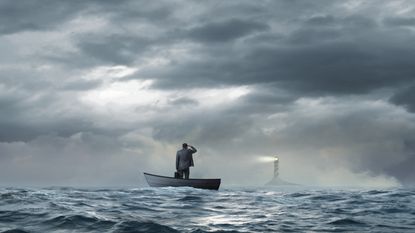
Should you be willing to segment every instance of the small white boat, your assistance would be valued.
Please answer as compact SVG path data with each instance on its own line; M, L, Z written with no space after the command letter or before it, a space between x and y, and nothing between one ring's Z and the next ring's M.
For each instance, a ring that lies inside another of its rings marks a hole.
M185 179L162 176L143 172L149 186L154 187L170 187L168 186L175 187L190 187L203 189L207 189L218 190L221 182L221 179Z

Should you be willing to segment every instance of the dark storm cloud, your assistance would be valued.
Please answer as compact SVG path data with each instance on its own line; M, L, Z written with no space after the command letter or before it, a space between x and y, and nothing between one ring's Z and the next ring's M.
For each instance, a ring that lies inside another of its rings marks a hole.
M395 51L385 48L376 51L368 45L362 47L349 43L345 43L333 43L302 48L277 49L273 50L258 50L249 55L249 60L253 62L252 66L248 65L248 69L260 69L257 74L257 78L266 82L278 82L294 91L300 91L304 94L328 94L343 94L366 93L370 91L390 85L400 84L412 80L411 76L415 71L409 63L409 59L415 58L415 54L413 50L409 48L405 51ZM255 70L249 70L247 72L252 72Z
M180 98L169 100L169 105L178 106L194 106L198 105L198 101L195 100L190 98L185 97L181 97L183 98Z
M391 102L396 104L404 106L408 111L415 112L415 85L411 85L411 86L403 88L396 94L391 98Z
M39 102L27 100L27 95L25 94L19 96L15 93L11 93L7 96L2 96L0 103L0 107L2 110L0 113L0 142L27 141L37 138L38 136L51 134L52 135L56 135L69 136L75 133L85 130L93 130L92 123L77 117L54 117L47 108L43 111L45 112L39 116L39 110L53 104L57 100L51 96L47 96L38 100Z
M61 119L53 122L43 123L36 122L35 124L30 122L25 124L21 122L28 119L19 119L20 121L15 122L11 121L3 120L0 126L2 129L0 132L0 142L9 142L20 141L27 142L36 138L42 135L55 135L65 137L67 137L80 132L87 131L92 131L97 130L92 127L92 122L88 122L81 119Z
M265 30L269 28L267 24L256 22L237 19L231 19L221 22L210 22L204 25L195 27L190 29L186 34L188 35L187 37L193 40L209 43L210 42L214 43L219 42L227 42L247 35L252 33L252 32Z
M310 18L306 19L302 22L298 22L303 25L301 25L300 29L330 29L334 31L339 31L337 32L346 31L341 35L345 36L348 30L353 30L356 32L363 32L369 30L373 30L377 28L378 24L375 19L366 16L360 15L356 15L344 17L329 15L323 15L321 16L311 16Z
M137 156L137 153L129 153L122 150L123 145L121 141L111 136L86 132L82 132L70 137L62 137L54 135L45 135L37 138L26 143L21 142L5 143L0 143L0 165L1 185L28 185L32 186L69 185L79 186L104 185L114 186L115 184L124 186L134 184L136 186L140 179L137 179L137 169L141 169L145 167L147 163L143 156ZM131 172L118 172L126 169ZM146 150L144 144L141 150Z
M310 26L334 26L336 23L336 18L330 15L325 15L323 16L316 16L310 17L307 21L306 19L306 24Z
M17 2L12 0L6 0L0 2L0 34L6 34L15 33L20 31L33 30L41 30L53 28L65 22L87 6L86 1L55 1L51 0L41 1L22 0Z
M249 93L248 95L244 96L243 96L241 101L244 101L245 103L260 104L268 105L279 104L286 104L291 102L294 100L293 97L289 96L279 95L271 92L267 92L265 88L262 87L262 88L254 93Z
M388 174L391 175L398 178L398 179L404 183L408 184L412 184L415 179L415 173L413 167L415 163L415 139L409 140L406 139L403 144L406 151L407 155L404 159L401 160L397 163L390 166L383 170Z
M67 137L80 132L93 132L103 134L110 134L117 135L121 132L116 129L109 130L95 126L93 121L83 105L75 98L70 97L70 93L88 90L96 87L102 83L99 81L89 81L75 80L68 82L61 82L60 84L48 82L43 83L43 85L30 85L29 81L23 82L20 80L13 85L9 79L4 79L1 81L10 81L1 83L0 85L6 83L8 89L2 91L0 95L0 142L9 142L20 141L27 142L43 135L51 135ZM36 75L30 76L26 72L26 78L31 79L39 79L41 82L41 76ZM122 126L119 130L123 131ZM72 112L67 114L65 112Z
M413 35L407 32L397 31L393 34L378 27L373 20L360 16L344 18L337 18L329 16L321 18L314 17L304 22L300 27L284 37L270 35L266 37L262 34L257 36L265 39L265 43L250 39L227 47L211 45L199 51L197 61L178 61L171 65L150 75L156 79L155 87L165 88L198 87L209 87L217 85L243 85L259 83L274 84L287 88L302 95L351 94L365 94L383 87L397 86L403 83L412 81L415 71L414 67L410 61L415 60L415 50L409 43ZM184 82L189 86L176 85Z
M415 58L415 53L411 48L394 51L387 48L375 51L363 48L350 43L332 43L301 48L258 48L241 57L236 54L226 60L218 54L218 59L213 55L204 60L174 65L165 69L162 74L155 73L153 77L160 77L154 86L159 87L170 88L175 87L179 88L187 86L180 84L184 83L188 86L203 87L215 86L216 84L241 85L260 83L279 84L296 92L300 92L304 95L315 94L345 94L364 93L390 85L398 85L411 80L415 70L409 61Z
M36 92L43 89L48 89L52 83L45 77L39 72L30 69L26 69L26 67L22 68L24 69L14 68L9 69L5 68L0 70L0 76L1 78L0 83L6 87L9 91L14 90L13 87L18 87L16 90L23 94L30 95L30 93Z
M175 30L167 32L161 37L155 38L136 37L123 35L99 35L79 38L78 47L85 56L97 59L103 63L128 65L135 61L144 53L151 50L152 46L157 47L162 46L159 51L170 44L178 43L182 40L189 40L206 43L228 42L253 33L257 31L262 31L268 29L267 25L262 23L247 21L236 19L230 19L225 21L209 23L186 30Z
M128 21L140 21L144 20L154 24L164 23L166 20L171 19L173 11L178 7L174 2L168 1L157 1L159 2L141 0L137 1L125 0L127 1L119 2L108 1L111 5L105 10L110 13L117 25L121 25Z
M146 1L136 1L122 0L118 1L82 0L67 1L39 0L22 0L17 2L12 0L5 0L0 2L0 34L9 34L29 30L36 30L55 29L60 25L75 17L85 13L94 15L107 14L115 20L120 20L120 24L127 19L133 20L142 19L155 21L164 19L170 15L171 10L168 6L173 6L167 2L164 4L156 4ZM146 4L146 8L141 7Z
M225 139L235 138L239 135L243 135L246 130L249 129L253 122L250 118L243 117L237 112L226 110L218 111L209 113L205 112L197 113L184 118L167 120L154 125L153 137L158 140L173 143L180 143L183 139L188 140L200 145L206 145L210 147L224 148L230 142Z
M0 69L0 88L1 92L0 97L0 142L29 141L43 135L69 136L82 131L101 132L106 131L93 126L92 120L87 116L86 112L82 112L82 105L80 105L76 98L68 96L71 94L66 92L79 92L93 89L101 85L102 80L89 80L70 78L64 74L45 71L32 70L27 67L23 67L20 69ZM72 106L79 106L79 111L78 115L68 115L64 113Z
M385 25L390 26L405 26L414 27L415 25L415 17L394 17L392 18L386 18L384 21Z
M102 84L102 81L100 80L76 80L74 81L70 81L63 84L61 89L67 91L84 91L94 89L98 87Z
M151 43L151 41L147 39L141 38L136 38L127 36L119 35L112 35L110 36L96 36L89 39L84 39L80 41L78 45L86 57L93 58L99 60L102 65L102 63L115 64L129 64L136 59L137 56L144 52Z

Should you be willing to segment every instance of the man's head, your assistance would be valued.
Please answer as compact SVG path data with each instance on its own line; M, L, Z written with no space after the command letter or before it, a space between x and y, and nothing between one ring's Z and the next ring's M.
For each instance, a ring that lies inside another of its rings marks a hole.
M184 149L187 149L188 146L187 143L183 143L182 146Z

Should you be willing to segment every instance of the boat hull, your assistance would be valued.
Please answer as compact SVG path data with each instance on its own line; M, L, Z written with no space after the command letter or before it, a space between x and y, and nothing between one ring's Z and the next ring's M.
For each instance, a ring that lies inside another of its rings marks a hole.
M144 173L145 178L150 187L156 187L190 187L204 189L218 190L221 182L221 179L181 179L170 177L156 175L148 173Z

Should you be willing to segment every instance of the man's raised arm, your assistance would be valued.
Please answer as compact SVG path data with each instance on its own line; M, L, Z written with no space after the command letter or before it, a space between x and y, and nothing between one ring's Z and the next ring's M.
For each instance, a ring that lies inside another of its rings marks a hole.
M197 149L191 145L189 145L190 149L194 152L192 153L196 153L197 151Z

